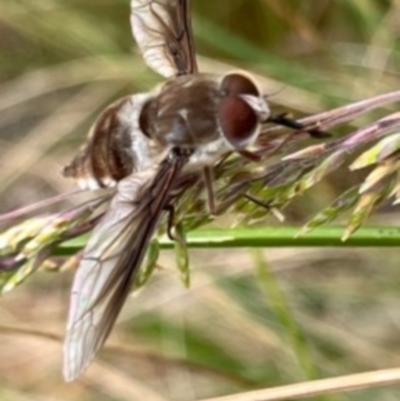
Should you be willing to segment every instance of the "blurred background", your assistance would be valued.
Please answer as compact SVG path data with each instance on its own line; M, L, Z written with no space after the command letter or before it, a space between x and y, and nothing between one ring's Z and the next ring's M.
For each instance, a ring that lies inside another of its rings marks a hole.
M399 252L394 249L298 249L191 251L192 285L188 291L181 285L172 252L162 252L161 268L143 289L129 299L117 327L100 356L79 381L73 384L63 384L61 373L61 352L72 273L41 273L0 300L0 400L41 400L194 400L241 391L400 365L400 283ZM61 169L79 147L96 115L105 106L122 95L150 89L162 80L144 65L131 37L128 0L1 0L0 10L0 213L72 189L73 183L61 177ZM194 35L202 71L219 73L235 68L246 69L255 75L277 110L287 110L298 117L397 89L400 84L399 68L400 0L216 0L192 0ZM288 224L300 224L327 204L356 178L340 171L321 184L287 209ZM327 397L323 400L397 400L400 390L393 387ZM374 218L374 223L385 224L399 222L398 212L388 208ZM387 108L354 122L360 125L388 112Z

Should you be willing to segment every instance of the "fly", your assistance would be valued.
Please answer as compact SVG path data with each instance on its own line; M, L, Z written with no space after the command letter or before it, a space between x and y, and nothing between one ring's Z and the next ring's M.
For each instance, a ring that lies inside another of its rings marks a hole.
M256 160L258 156L247 149L256 142L262 124L274 121L287 126L287 120L281 116L279 121L274 120L265 99L251 76L243 72L233 72L220 76L199 73L195 56L190 16L190 0L133 0L131 4L131 23L133 35L147 65L166 78L165 82L150 92L124 97L104 110L92 127L87 142L64 171L64 175L75 179L80 187L92 189L115 186L115 194L105 215L95 228L84 250L73 284L64 350L64 376L67 381L75 380L91 362L107 338L128 295L144 257L147 246L161 217L171 206L168 201L178 178L185 172L201 171L204 177L210 212L217 211L212 186L212 167L228 152L237 152L243 156Z

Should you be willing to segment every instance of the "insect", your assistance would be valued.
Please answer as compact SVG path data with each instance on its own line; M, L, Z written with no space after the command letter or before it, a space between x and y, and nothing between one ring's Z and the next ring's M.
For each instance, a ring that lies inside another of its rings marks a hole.
M213 213L216 207L212 187L212 166L228 152L237 152L247 158L257 158L248 148L257 138L261 125L266 122L276 122L298 128L282 116L273 119L265 99L252 78L243 72L234 72L221 76L202 74L198 72L195 55L190 20L190 0L133 0L131 4L131 24L134 37L146 63L167 80L151 92L132 95L119 100L104 110L91 129L87 142L64 171L64 175L75 179L80 187L91 189L116 186L115 194L104 216L95 228L84 250L73 284L64 350L64 378L72 382L88 366L107 338L128 295L145 253L147 245L160 219L170 208L168 200L177 178L187 171L202 171L210 209Z

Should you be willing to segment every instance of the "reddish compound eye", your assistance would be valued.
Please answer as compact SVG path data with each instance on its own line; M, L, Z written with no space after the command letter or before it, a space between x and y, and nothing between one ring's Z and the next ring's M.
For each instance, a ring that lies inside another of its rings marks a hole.
M254 110L242 99L238 97L225 97L219 102L218 114L219 124L223 134L228 142L236 149L240 149L248 145L248 143L258 126L258 118Z
M221 83L221 89L226 96L232 96L244 94L258 96L260 95L258 90L256 86L252 80L246 76L239 73L230 73L224 77Z

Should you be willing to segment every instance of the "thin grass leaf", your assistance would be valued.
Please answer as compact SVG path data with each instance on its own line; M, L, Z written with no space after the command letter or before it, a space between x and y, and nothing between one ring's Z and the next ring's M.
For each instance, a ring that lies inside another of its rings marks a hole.
M350 166L350 170L355 170L363 168L380 162L395 153L400 149L400 134L397 133L384 138L375 145L366 151L361 154Z
M359 187L360 186L356 185L346 191L335 200L330 206L326 208L309 221L307 223L299 232L296 236L302 236L315 229L325 224L329 223L333 221L342 213L348 210L355 205L359 198Z
M368 192L371 188L375 187L378 183L394 173L399 169L400 165L400 161L397 161L393 158L386 160L371 171L365 179L363 183L361 184L359 192L362 194Z
M393 176L388 178L380 181L373 187L369 188L369 190L361 194L361 195L357 203L348 223L344 234L342 237L342 241L346 241L364 222L370 215L375 207L385 200L392 190L394 185Z
M4 256L10 254L18 252L20 250L24 243L38 235L41 229L50 222L54 218L51 216L46 217L42 216L25 220L21 223L13 226L8 229L0 234L0 255Z
M301 369L303 378L312 379L316 379L319 375L310 354L310 350L307 343L307 339L295 319L288 305L284 295L277 280L274 276L270 268L263 258L259 251L253 251L253 260L259 282L274 313L281 326L282 333L286 338L290 346L298 364Z
M314 168L310 171L303 175L300 179L293 183L293 184L288 192L288 199L291 199L304 193L305 191L313 186L320 181L327 175L331 172L338 168L343 163L345 159L343 153L339 152L335 152L324 159Z
M19 267L17 271L11 274L3 284L0 290L3 294L9 292L24 281L37 270L50 254L53 246L58 243L67 232L86 219L92 214L91 210L83 210L64 216L54 216L47 221L39 228L31 239L26 240L31 235L31 231L24 232L26 242L15 256L15 262L26 261L23 265Z
M184 229L183 224L179 223L175 226L174 234L175 244L175 258L177 267L180 272L181 281L187 289L190 285L190 276L189 257L188 250L186 242L186 233Z
M147 251L146 259L144 264L138 273L134 284L134 288L139 288L145 285L149 279L156 268L160 252L160 247L159 243L157 239L153 239L149 244Z

